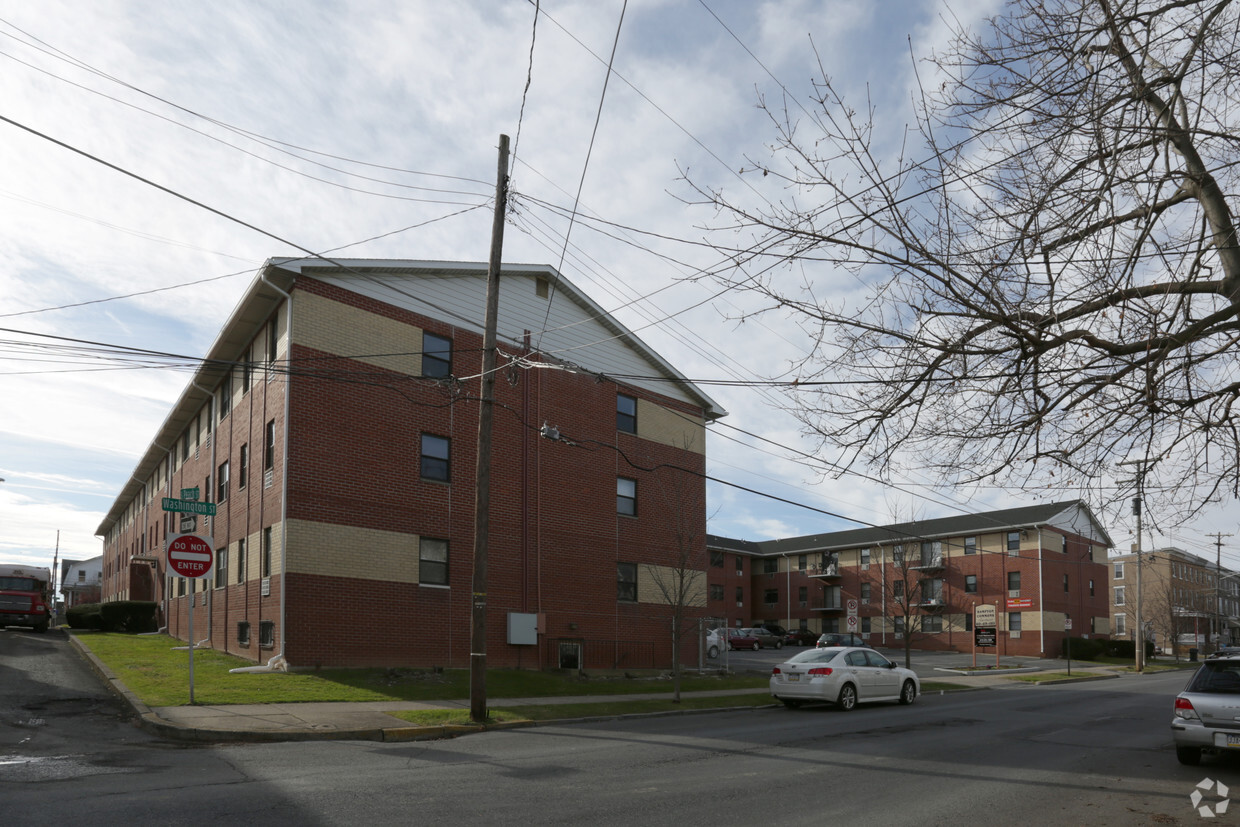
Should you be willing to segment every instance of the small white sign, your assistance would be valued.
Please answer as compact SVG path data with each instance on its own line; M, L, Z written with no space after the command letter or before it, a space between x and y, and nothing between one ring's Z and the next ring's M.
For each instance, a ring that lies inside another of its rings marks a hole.
M993 627L997 626L997 615L996 606L989 604L975 606L974 613L974 622L976 626L985 627Z

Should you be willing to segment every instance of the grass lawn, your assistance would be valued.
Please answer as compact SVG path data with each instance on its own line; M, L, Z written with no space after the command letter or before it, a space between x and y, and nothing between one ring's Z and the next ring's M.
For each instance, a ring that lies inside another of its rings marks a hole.
M194 702L207 705L265 703L340 701L456 700L469 698L469 673L467 669L328 669L312 672L230 674L229 669L254 665L249 661L206 649L194 651ZM164 635L139 636L83 631L71 632L117 675L118 679L150 707L184 705L189 703L189 651L172 651L185 643ZM580 676L561 673L503 669L487 671L487 698L513 698L672 692L670 678ZM681 691L732 689L752 689L757 693L766 691L767 676L683 675ZM735 698L708 699L721 706L738 705Z

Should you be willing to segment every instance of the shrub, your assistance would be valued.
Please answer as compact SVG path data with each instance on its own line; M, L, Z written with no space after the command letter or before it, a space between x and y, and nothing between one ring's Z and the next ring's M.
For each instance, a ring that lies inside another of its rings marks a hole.
M1108 640L1105 645L1105 651L1108 656L1131 659L1135 658L1135 643L1131 640Z
M1067 656L1067 643L1071 641L1071 658L1082 660L1091 660L1103 654L1106 641L1076 637L1066 638L1060 652L1063 656Z
M99 608L102 619L103 629L110 632L132 633L154 632L157 628L155 616L157 605L154 601L117 601L102 604Z
M103 630L104 624L101 612L101 604L95 603L76 605L67 609L66 618L71 628L82 629Z

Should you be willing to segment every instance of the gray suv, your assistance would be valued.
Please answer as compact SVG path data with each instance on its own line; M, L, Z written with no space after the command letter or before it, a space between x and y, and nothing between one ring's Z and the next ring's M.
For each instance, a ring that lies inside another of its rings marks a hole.
M759 644L761 648L767 648L782 649L783 645L783 636L775 634L767 628L759 626L740 630L744 633L758 640Z
M1240 707L1240 651L1221 652L1207 658L1174 701L1171 727L1178 761L1186 765L1198 765L1204 752L1214 753L1240 749L1240 720L1236 719Z

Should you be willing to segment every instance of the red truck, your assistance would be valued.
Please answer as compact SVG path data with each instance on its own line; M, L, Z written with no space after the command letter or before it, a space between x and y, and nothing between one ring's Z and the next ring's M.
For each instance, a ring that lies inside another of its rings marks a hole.
M51 619L51 573L49 568L24 565L0 564L0 627L12 625L32 627L37 633L47 632Z

